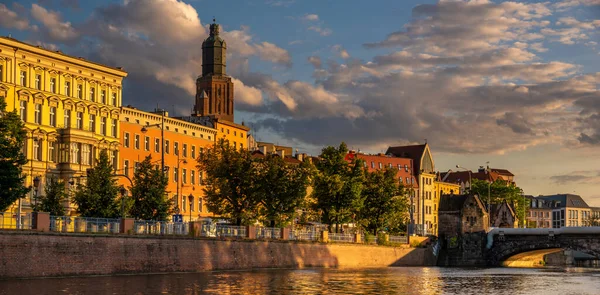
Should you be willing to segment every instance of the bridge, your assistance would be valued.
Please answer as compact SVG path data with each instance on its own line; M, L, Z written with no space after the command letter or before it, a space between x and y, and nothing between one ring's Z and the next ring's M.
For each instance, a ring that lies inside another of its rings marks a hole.
M600 258L600 227L564 227L566 228L534 229L500 228L493 228L487 232L465 233L453 241L441 241L442 248L437 265L448 266L499 266L511 257L534 251L542 254L544 250L561 249L578 251Z

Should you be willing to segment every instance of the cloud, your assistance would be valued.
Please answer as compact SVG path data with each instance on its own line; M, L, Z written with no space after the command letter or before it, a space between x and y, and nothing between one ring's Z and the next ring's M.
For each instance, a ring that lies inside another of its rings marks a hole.
M332 34L332 30L327 28L323 28L319 26L311 26L307 28L309 29L308 30L314 31L318 33L319 35L324 36L328 36Z
M45 29L49 35L53 40L62 41L67 41L72 40L78 37L78 33L76 31L72 26L70 22L63 22L61 17L58 12L50 11L34 3L31 9L31 14L33 18L43 24Z
M3 15L0 19L0 26L8 29L27 30L32 28L30 25L28 20L13 10L9 9L5 4L0 3L0 15ZM17 8L22 7L18 3L14 3L12 8Z
M259 106L263 104L263 99L261 90L254 87L246 86L243 82L235 78L231 80L234 84L234 91L235 95L236 103L241 103L242 105L255 106Z
M510 128L513 132L523 134L532 134L533 130L531 124L523 114L519 114L512 112L506 112L504 116L496 120L497 124L501 126L505 126Z
M310 64L311 63L315 69L320 69L322 66L322 62L320 57L316 56L311 56L307 58Z
M283 49L279 47L274 44L267 42L263 42L258 44L255 44L255 46L261 59L272 62L272 63L281 64L291 67L292 65L291 58L287 50Z
M574 171L568 174L566 174L551 176L550 180L556 184L561 185L584 184L600 184L600 170L589 170L587 171Z
M351 57L350 56L348 52L340 45L334 45L332 48L332 49L339 57L343 59L347 59Z
M296 2L294 1L296 0L266 0L266 4L271 6L280 7L288 7Z
M301 18L304 20L307 21L317 21L319 20L319 16L316 14L307 14Z

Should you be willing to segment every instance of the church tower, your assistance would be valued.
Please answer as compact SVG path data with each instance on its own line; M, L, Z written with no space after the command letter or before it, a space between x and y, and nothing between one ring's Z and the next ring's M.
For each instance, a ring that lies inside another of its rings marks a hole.
M234 118L234 93L233 84L230 77L226 75L226 52L227 46L225 41L219 35L220 26L213 20L213 24L210 25L210 35L202 44L202 75L198 78L196 83L197 87L196 98L194 109L195 116L212 116L216 118L233 122Z

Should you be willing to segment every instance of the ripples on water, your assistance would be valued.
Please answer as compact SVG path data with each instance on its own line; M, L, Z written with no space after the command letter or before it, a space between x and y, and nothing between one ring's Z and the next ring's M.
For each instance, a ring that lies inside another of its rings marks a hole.
M0 281L0 294L188 294L426 294L541 294L545 295L582 294L600 294L600 270L579 268L561 269L520 269L502 268L480 269L440 268L416 268L345 269L266 270L259 271L219 272L149 275L115 276Z

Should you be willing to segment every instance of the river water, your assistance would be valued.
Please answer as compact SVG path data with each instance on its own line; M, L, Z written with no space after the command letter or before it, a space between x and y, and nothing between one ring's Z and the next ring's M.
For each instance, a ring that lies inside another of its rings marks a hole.
M174 274L106 276L72 278L59 278L16 280L0 280L0 294L186 294L424 294L541 294L545 295L586 294L600 294L600 269L578 268L556 269L530 269L500 268L478 269L413 267L415 268L393 267L372 269L320 269L217 272Z

